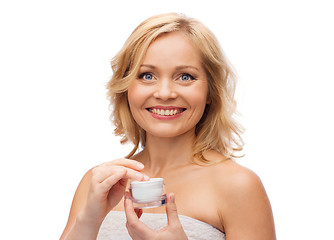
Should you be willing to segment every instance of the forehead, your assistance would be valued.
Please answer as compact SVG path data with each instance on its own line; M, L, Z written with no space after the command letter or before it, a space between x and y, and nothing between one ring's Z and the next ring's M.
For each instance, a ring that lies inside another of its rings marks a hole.
M151 43L147 50L146 54L143 60L143 64L158 64L176 65L194 65L197 67L201 67L201 55L199 50L189 37L184 33L180 31L175 32L167 33L161 35L155 40Z

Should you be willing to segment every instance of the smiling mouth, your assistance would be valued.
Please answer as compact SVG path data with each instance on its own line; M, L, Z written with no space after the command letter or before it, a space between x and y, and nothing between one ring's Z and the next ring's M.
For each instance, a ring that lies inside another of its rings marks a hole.
M173 116L181 113L187 109L185 108L171 109L167 109L151 108L147 108L148 111L155 114L163 116Z

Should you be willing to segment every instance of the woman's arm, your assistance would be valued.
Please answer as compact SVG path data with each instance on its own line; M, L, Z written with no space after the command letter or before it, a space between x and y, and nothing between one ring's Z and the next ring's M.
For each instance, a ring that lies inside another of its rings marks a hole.
M100 226L108 212L116 206L123 197L128 179L132 179L141 181L150 179L140 171L145 167L142 164L134 160L124 159L117 159L110 162L104 163L87 172L80 183L74 197L67 225L60 239L72 240L77 239L83 240L87 239L96 239Z
M221 195L220 210L227 240L238 240L243 239L252 240L272 240L276 239L273 216L269 200L262 183L258 176L251 171L245 168L235 164L224 178L219 185Z
M60 238L60 240L66 239L65 238L74 224L79 213L83 207L86 201L90 183L92 174L90 169L84 176L79 184L74 196L71 207L68 220L64 230Z

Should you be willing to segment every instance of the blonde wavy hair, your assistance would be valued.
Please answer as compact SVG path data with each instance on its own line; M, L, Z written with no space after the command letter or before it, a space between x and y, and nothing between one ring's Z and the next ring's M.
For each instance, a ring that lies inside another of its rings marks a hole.
M123 144L129 142L133 143L134 147L127 157L133 156L138 149L139 145L145 148L146 140L146 132L137 124L132 115L129 107L127 95L127 90L133 79L136 78L141 64L148 48L155 39L162 34L177 31L183 31L189 38L200 50L203 66L207 74L210 104L207 104L205 111L195 130L196 138L193 147L194 162L198 164L207 164L214 163L204 157L203 153L208 150L215 150L219 152L227 159L231 159L236 157L235 152L243 150L243 142L241 136L243 129L234 119L236 111L236 102L234 98L236 78L232 68L223 53L218 42L212 32L205 26L195 19L174 13L168 13L151 17L139 25L132 33L116 56L112 59L111 64L113 74L110 80L107 84L107 96L110 101L112 112L110 119L112 120L115 126L115 134L122 137L120 142Z

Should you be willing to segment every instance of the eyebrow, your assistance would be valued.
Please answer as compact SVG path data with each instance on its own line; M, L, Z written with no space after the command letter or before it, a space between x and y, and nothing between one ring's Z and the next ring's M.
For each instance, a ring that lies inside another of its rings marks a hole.
M177 66L176 69L176 70L180 70L189 68L194 69L198 71L200 70L196 67L191 65L179 65L181 66ZM156 69L157 67L153 65L149 64L143 64L139 67L145 67L153 69Z

